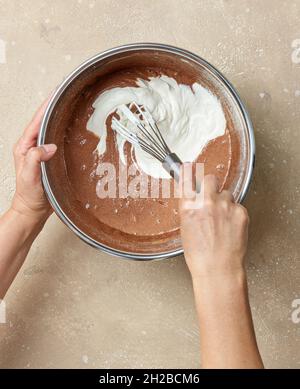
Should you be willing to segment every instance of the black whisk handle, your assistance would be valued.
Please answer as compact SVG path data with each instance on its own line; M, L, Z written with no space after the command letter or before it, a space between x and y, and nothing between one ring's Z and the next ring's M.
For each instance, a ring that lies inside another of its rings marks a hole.
M174 153L171 153L167 155L163 163L162 164L163 167L171 176L173 178L178 182L179 182L180 174L180 167L182 164L182 162L178 156Z

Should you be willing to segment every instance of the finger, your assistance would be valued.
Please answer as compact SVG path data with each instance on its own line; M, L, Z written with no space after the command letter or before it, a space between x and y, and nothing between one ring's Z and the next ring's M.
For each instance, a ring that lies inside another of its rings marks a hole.
M202 183L202 189L204 196L204 198L212 198L216 196L219 192L219 184L218 179L216 176L212 175L206 175L203 180Z
M47 106L51 97L50 95L42 104L36 112L28 125L25 130L24 133L25 138L29 138L30 139L37 135L39 130L39 127Z
M43 117L47 106L52 95L48 97L48 98L39 108L34 116L31 121L25 129L22 136L18 141L16 145L15 152L16 156L25 156L28 150L34 146L36 146L36 142L38 134L40 129L41 123Z
M36 112L31 121L25 129L23 134L23 138L24 144L31 144L31 147L36 144L37 135L38 136L42 120L49 102L54 94L55 90L53 90L50 94L49 96L42 104Z
M54 93L54 90L45 102L41 106L38 110L30 123L24 131L21 137L14 146L13 151L15 166L16 172L24 161L24 159L28 150L36 145L37 138L40 127L41 121L44 114L46 108L50 100Z
M24 165L22 172L23 179L27 182L36 182L40 177L40 164L42 161L46 161L50 160L57 150L57 146L53 144L48 144L38 147L32 147L28 152L25 158Z
M182 192L182 197L185 198L191 199L195 197L195 192L193 188L193 178L194 180L193 173L193 164L191 163L183 163L180 169L180 181Z
M220 193L220 197L227 201L234 203L234 198L232 194L229 190L224 190Z
M242 205L238 203L236 204L235 205L235 209L238 213L239 212L241 219L247 223L249 223L250 220L248 212L246 208Z
M25 132L18 141L16 145L15 151L15 155L16 157L21 156L25 156L30 148L36 146L36 137L30 139L27 137L25 137Z
M197 178L197 168L195 173L193 167L195 166L191 163L185 163L181 171L182 187L182 192L183 194L180 200L179 207L181 215L185 214L190 218L196 216L196 210L203 208L203 197L202 182L203 184L202 176Z

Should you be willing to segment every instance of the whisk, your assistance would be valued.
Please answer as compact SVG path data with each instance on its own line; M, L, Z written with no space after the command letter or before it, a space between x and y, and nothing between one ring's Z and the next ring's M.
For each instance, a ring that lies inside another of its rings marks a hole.
M119 106L118 110L123 113L128 120L134 125L135 131L131 131L128 127L124 126L114 115L112 119L113 129L134 146L138 146L147 153L161 162L164 169L179 183L181 160L175 153L171 152L158 127L152 116L144 105L139 105L135 102L132 102L128 107L124 104Z

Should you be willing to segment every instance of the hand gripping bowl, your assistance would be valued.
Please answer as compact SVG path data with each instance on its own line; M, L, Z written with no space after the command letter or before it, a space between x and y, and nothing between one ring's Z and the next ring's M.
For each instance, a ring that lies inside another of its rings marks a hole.
M222 105L225 116L234 133L236 147L232 157L235 161L235 168L230 171L228 188L233 194L236 201L240 202L244 199L250 184L254 165L255 145L252 125L248 114L241 100L233 87L220 72L206 61L191 52L168 45L147 43L138 43L114 48L97 55L85 62L66 78L56 91L48 105L41 126L38 144L53 143L58 144L58 151L52 160L46 163L42 163L42 178L45 191L52 207L61 220L77 235L88 244L98 249L123 258L145 260L169 258L183 253L178 229L162 235L142 235L138 236L121 231L113 229L98 220L92 220L86 208L77 198L69 181L67 171L68 167L64 156L66 144L66 136L69 121L74 113L76 103L98 79L107 79L113 73L125 71L133 66L148 68L166 67L179 74L188 74L193 80L197 81L218 97Z

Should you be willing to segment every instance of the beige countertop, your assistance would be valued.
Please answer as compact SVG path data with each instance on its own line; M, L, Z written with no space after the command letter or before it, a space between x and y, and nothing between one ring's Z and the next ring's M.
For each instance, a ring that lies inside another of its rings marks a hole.
M102 50L126 43L148 41L172 44L195 52L215 65L236 87L248 108L254 124L257 147L257 161L254 178L246 203L251 219L248 257L248 274L252 309L260 349L267 367L300 367L300 325L292 321L292 301L300 296L300 220L299 215L300 193L300 48L300 0L126 0L47 0L0 0L0 159L0 212L8 207L14 188L14 175L11 148L36 108L55 86L81 62ZM195 315L190 277L182 257L167 261L143 263L117 259L88 247L72 233L53 215L36 242L6 298L8 324L0 324L0 367L56 367L137 368L141 367L186 368L199 366L198 328Z

